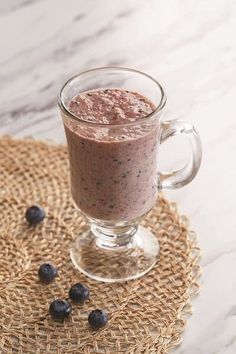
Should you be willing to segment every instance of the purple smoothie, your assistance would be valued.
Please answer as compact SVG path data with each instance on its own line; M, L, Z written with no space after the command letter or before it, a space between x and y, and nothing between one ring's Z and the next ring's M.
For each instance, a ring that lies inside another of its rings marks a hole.
M75 120L64 117L64 124L68 145L71 176L71 189L73 199L76 205L86 216L101 220L124 221L129 221L142 216L152 208L155 202L157 191L157 168L156 164L157 152L158 129L156 124L145 119L155 108L154 104L145 97L138 93L116 89L108 89L85 92L75 97L69 102L69 111L83 121L98 124L81 124ZM129 122L133 122L135 124L123 126ZM99 122L103 125L98 126Z

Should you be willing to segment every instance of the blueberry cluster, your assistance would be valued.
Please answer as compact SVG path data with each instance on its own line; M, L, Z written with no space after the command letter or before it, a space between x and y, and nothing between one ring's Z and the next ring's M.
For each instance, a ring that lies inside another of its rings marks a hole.
M70 299L75 304L82 305L89 297L89 290L86 286L81 283L73 284L69 290L69 299L66 300L62 299L57 299L52 302L49 307L49 313L53 319L58 320L64 320L69 317L72 311L72 307L68 300ZM108 320L108 317L105 311L97 309L90 312L88 317L88 321L92 329L99 329L106 325ZM38 272L39 278L43 283L48 283L54 280L54 279L57 274L57 268L47 262L46 264L41 265Z
M81 283L76 283L70 287L68 295L70 297L66 300L62 299L57 299L52 302L49 307L49 313L54 320L64 320L70 316L72 311L72 307L68 300L70 299L74 304L82 305L89 297L90 293L88 287L87 287ZM40 281L44 284L48 284L52 283L58 274L58 269L53 264L49 263L44 263L39 267L38 272L38 276ZM88 317L88 321L92 329L99 329L106 325L108 321L108 317L106 312L99 309L97 309L90 312ZM25 215L27 222L31 225L36 225L41 222L42 222L46 215L45 211L41 207L34 205L27 209Z

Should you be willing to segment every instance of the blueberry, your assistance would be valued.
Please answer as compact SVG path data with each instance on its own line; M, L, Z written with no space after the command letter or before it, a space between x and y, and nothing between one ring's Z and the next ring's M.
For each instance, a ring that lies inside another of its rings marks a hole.
M89 290L87 287L80 283L75 283L77 284L72 285L69 291L69 298L74 302L78 304L83 304L83 302L89 298Z
M108 320L108 317L106 312L102 310L97 309L92 311L91 311L88 317L88 321L90 325L93 329L98 329L103 327L107 324Z
M53 264L48 263L44 263L39 267L38 274L40 281L47 284L51 283L55 278L56 277L58 272L57 268L52 265Z
M70 304L65 300L60 299L56 299L50 304L49 308L49 312L52 317L57 320L63 320L68 317L69 317L72 311L72 308Z
M45 217L45 210L40 207L36 205L33 205L26 210L25 217L29 224L35 225L41 222Z

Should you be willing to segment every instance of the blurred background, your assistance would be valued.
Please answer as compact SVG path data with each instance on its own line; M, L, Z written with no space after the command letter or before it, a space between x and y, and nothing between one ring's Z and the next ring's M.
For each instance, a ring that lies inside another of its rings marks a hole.
M64 142L64 133L57 106L57 95L63 83L71 76L81 71L100 66L125 66L141 70L160 80L166 88L168 100L163 119L185 119L194 123L202 138L204 155L201 171L193 183L183 189L167 193L170 198L176 200L181 211L190 217L193 229L197 231L203 253L202 291L194 303L195 313L189 320L183 343L175 352L179 354L236 354L236 348L236 304L234 298L236 282L232 269L236 267L235 213L236 205L236 157L236 123L233 115L236 90L236 2L232 0L112 0L108 1L102 0L0 0L0 135L9 134L17 137L32 136L37 139ZM188 157L188 144L179 137L165 144L161 150L163 168L179 167Z

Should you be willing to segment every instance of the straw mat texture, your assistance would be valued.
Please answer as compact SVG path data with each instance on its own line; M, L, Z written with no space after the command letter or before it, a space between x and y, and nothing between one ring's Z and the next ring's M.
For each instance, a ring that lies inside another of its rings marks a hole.
M1 312L0 321L0 353L42 354L93 353L115 354L120 353L131 353L164 354L181 341L181 335L185 322L185 315L191 311L190 299L199 289L197 278L199 274L199 250L194 232L190 231L186 217L181 217L178 213L175 204L171 203L161 196L152 211L142 223L154 232L160 242L160 256L157 266L141 279L120 284L104 284L87 278L74 269L69 256L69 247L77 230L85 229L85 222L72 205L69 192L67 151L64 146L51 145L29 139L19 140L5 137L0 139L0 305ZM67 298L69 286L78 281L85 283L90 289L90 300L83 306L74 306L71 318L62 323L53 321L49 316L45 318L50 302L55 298ZM90 329L87 322L88 312L96 308L105 308L109 315L109 324L102 330L95 332ZM37 273L39 265L47 261L54 263L59 269L59 277L51 284L46 286L39 283ZM35 227L29 227L24 219L25 208L33 204L37 204L45 208L47 216L43 223Z

